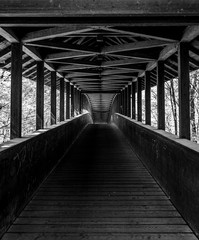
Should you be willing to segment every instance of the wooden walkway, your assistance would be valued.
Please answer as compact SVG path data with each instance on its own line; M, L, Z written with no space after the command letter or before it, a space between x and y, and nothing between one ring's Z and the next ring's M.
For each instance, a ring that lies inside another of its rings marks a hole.
M40 187L32 200L4 236L3 240L89 240L155 240L159 239L164 240L195 240L197 239L170 201L142 164L137 158L133 152L130 146L119 131L115 127L103 124L97 125L89 125L77 142L69 154Z

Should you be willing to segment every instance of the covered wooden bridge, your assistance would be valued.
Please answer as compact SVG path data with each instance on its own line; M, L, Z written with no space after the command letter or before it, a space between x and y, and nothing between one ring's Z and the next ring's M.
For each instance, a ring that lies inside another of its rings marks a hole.
M10 141L0 145L0 236L4 240L18 239L23 240L57 240L64 239L77 240L81 239L96 240L144 240L148 239L175 240L195 240L199 234L199 145L190 141L190 109L189 72L199 68L199 4L197 0L176 0L166 1L144 0L140 1L130 0L121 1L109 0L66 0L34 0L0 0L0 67L11 72L11 102ZM22 114L22 80L23 76L36 82L36 132L21 138ZM179 87L179 137L165 132L165 82L178 77ZM44 129L44 85L51 87L51 127ZM152 86L157 86L157 128L151 127L151 90ZM56 90L60 90L60 103L59 122L57 122ZM145 108L144 123L142 120L143 104ZM142 96L143 89L146 95L143 103Z

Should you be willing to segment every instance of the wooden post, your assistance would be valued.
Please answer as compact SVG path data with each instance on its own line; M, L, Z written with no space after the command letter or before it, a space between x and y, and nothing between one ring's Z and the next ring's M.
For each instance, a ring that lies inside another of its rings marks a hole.
M22 113L22 44L20 43L12 43L11 52L12 56L11 57L11 108L10 129L10 138L12 139L21 137L21 133Z
M189 86L190 82L189 77L189 50L188 43L184 42L179 43L178 56L178 60L179 90L179 137L182 138L190 139L190 103Z
M158 61L157 64L157 105L158 123L158 129L166 130L165 129L165 98L164 81L164 61Z
M120 94L118 93L116 97L116 103L117 107L116 108L116 112L119 113L120 105Z
M120 92L119 95L119 113L122 114L122 92Z
M128 85L128 100L127 98L128 102L128 117L131 117L131 85Z
M80 90L79 92L79 109L81 115L82 113L82 94Z
M37 64L37 79L36 102L36 129L42 129L44 126L44 62L42 61L38 61Z
M136 101L135 100L136 84L134 81L131 86L132 88L132 119L135 119L136 118L136 114L135 109L136 109L135 104Z
M75 86L71 85L71 117L74 117L74 87Z
M66 119L70 119L70 84L68 81L66 84Z
M76 103L76 89L73 85L73 103L74 115L75 117Z
M53 71L51 73L51 125L56 124L56 73L57 72Z
M122 89L121 94L121 114L124 115L124 92Z
M150 73L151 72L147 71L145 73L145 123L149 125L151 125L151 84Z
M64 78L60 78L60 121L64 121Z
M138 78L137 83L137 109L138 113L137 118L138 121L142 121L142 79L140 78Z
M125 88L124 93L124 115L127 116L127 88Z

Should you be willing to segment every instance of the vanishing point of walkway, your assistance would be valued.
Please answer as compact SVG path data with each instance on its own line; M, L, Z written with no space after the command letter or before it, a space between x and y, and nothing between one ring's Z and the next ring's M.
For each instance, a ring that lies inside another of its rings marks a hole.
M94 240L155 240L159 239L164 240L193 240L197 239L165 194L151 176L133 152L131 148L119 130L110 125L102 124L96 124L94 125L89 125L71 150L69 155L64 159L41 186L36 193L32 200L27 206L15 222L4 236L2 240Z

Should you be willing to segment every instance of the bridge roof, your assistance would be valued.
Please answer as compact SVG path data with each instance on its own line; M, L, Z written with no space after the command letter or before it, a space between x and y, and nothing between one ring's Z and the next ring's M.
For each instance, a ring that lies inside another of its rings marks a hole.
M151 71L151 81L152 86L156 85L157 73L156 69L157 61L165 61L165 82L178 76L178 61L177 50L180 42L189 42L190 70L198 69L199 63L199 2L195 0L173 0L169 1L145 0L125 0L121 1L111 0L83 0L69 0L65 1L55 0L19 0L0 0L0 55L1 67L9 71L11 67L11 42L23 42L23 76L36 81L36 61L45 61L45 84L50 86L50 71L56 71L59 78L63 77L83 92L88 93L117 93L133 82L140 80L144 89L144 77L146 71ZM59 80L56 85L59 87Z

